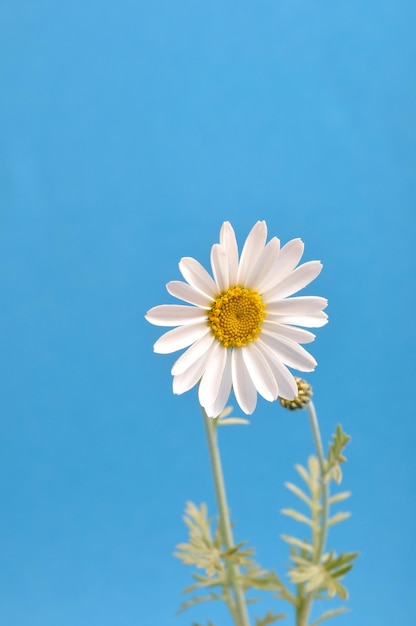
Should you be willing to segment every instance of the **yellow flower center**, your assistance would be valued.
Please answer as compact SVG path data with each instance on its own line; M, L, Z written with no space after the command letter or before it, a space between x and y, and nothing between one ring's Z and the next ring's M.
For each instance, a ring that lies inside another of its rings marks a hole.
M261 325L266 315L264 302L258 292L238 286L229 289L217 297L208 312L208 324L216 338L227 348L236 348L244 346L257 339L262 329Z

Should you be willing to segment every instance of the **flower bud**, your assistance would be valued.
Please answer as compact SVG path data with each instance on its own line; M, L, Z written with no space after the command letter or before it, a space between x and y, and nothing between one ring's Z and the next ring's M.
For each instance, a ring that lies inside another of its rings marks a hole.
M306 407L310 400L313 394L311 386L305 380L298 377L294 377L296 382L298 390L298 395L292 400L288 400L283 398L279 396L279 401L282 407L289 410L293 410L302 409Z

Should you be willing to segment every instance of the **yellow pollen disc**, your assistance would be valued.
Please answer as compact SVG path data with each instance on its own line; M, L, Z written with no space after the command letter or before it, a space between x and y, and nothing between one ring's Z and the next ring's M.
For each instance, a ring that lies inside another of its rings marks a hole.
M242 287L236 286L219 295L215 300L208 313L208 324L216 338L227 348L236 348L244 346L257 339L262 329L261 325L266 315L264 302L258 292Z

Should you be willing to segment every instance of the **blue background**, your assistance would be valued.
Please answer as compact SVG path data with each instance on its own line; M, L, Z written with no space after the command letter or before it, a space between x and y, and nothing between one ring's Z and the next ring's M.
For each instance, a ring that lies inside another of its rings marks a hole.
M339 626L387 626L412 623L416 609L414 590L415 516L414 320L415 228L415 5L409 0L330 0L216 0L95 1L0 0L1 97L0 158L1 389L0 398L0 621L8 626L80 626L187 625L196 620L229 626L228 616L218 605L207 605L176 617L180 590L189 583L190 572L171 556L175 545L187 537L181 518L186 499L206 501L212 514L215 508L204 435L195 390L178 397L171 394L170 367L176 356L153 355L151 346L162 330L147 324L142 316L149 307L173 300L165 293L165 282L179 278L177 263L181 256L194 256L206 265L223 220L231 220L241 243L256 220L266 218L270 232L285 241L300 236L306 244L305 260L322 259L325 271L307 292L328 297L330 324L319 330L311 350L320 364L310 377L325 442L339 420L352 436L343 486L352 490L352 519L333 529L329 544L339 550L361 550L361 557L347 580L352 614L337 618ZM294 414L261 400L249 426L222 429L221 444L237 541L248 539L263 566L285 571L288 552L278 533L304 530L280 515L280 508L295 504L282 482L295 479L294 462L303 462L313 449L305 412ZM272 600L254 612L286 608Z

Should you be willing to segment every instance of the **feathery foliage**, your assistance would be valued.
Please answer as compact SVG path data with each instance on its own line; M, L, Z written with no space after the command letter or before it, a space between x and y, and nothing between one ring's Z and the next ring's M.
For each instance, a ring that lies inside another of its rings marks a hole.
M219 600L227 604L235 624L239 624L236 597L233 593L230 575L231 569L244 594L248 593L247 603L257 602L257 598L252 595L253 591L270 591L275 598L288 602L295 611L298 626L306 626L313 601L337 597L344 601L348 599L348 592L342 581L353 566L357 553L327 551L326 544L328 528L349 518L350 513L346 511L331 512L332 507L346 500L351 495L349 491L339 491L330 495L330 487L332 483L340 484L342 480L340 465L346 461L343 451L350 438L339 424L328 448L327 458L323 457L322 443L316 445L318 456L310 455L306 466L296 464L295 468L302 482L301 486L287 481L284 486L300 500L300 508L284 508L282 513L301 524L305 531L300 537L284 534L280 536L290 546L290 562L288 575L291 585L286 585L273 570L264 569L255 561L253 548L242 542L227 548L219 522L214 523L208 516L207 506L203 503L199 506L191 502L187 503L183 519L188 529L188 541L177 545L175 555L186 565L192 566L195 570L192 575L193 583L182 591L191 594L190 599L182 602L178 613L203 602ZM326 611L308 626L317 626L347 611L346 607L340 606ZM268 626L282 619L287 615L269 610L263 618L255 617L255 626ZM239 418L229 418L226 410L218 419L216 426L238 424L248 422ZM207 626L215 626L209 621ZM202 626L194 622L192 626Z
M330 482L341 483L342 475L339 465L347 460L341 453L350 438L338 425L328 450L328 455L322 464L315 455L309 457L307 467L296 465L296 469L305 486L301 487L289 482L284 485L301 501L301 505L306 511L289 508L283 509L282 513L307 527L305 535L298 537L287 535L281 535L282 539L290 545L290 553L291 563L288 574L291 581L298 588L294 603L298 613L306 603L309 607L313 600L337 597L343 600L348 600L348 593L341 581L353 566L352 561L357 557L357 553L346 552L338 554L334 551L325 552L326 535L328 528L348 518L351 513L343 511L337 512L330 518L330 507L347 499L351 494L347 490L329 495ZM314 622L315 626L346 611L343 606L326 612Z
M280 597L287 598L292 598L292 594L273 571L263 569L254 561L254 550L246 546L246 542L242 542L229 549L225 549L222 535L219 525L212 529L212 520L209 519L206 505L202 503L199 507L188 501L184 517L185 524L188 528L188 542L179 544L174 555L181 560L183 564L191 565L205 573L198 573L194 572L192 576L195 582L183 590L183 594L207 590L206 594L193 596L190 600L183 602L179 610L181 612L199 603L215 600L221 600L225 602L234 616L235 610L234 599L230 593L227 563L232 563L238 567L239 582L245 591L255 590L272 591ZM258 626L266 626L285 616L281 614L275 614L269 611L263 619L257 619ZM250 597L250 602L256 601L256 597Z

